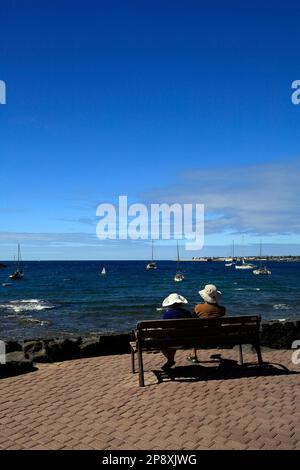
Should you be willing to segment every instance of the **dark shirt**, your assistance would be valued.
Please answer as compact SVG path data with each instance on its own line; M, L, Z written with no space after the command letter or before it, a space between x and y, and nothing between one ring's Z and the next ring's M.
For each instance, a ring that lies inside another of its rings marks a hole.
M192 318L191 313L187 310L183 308L174 309L170 308L164 312L163 319L177 319Z

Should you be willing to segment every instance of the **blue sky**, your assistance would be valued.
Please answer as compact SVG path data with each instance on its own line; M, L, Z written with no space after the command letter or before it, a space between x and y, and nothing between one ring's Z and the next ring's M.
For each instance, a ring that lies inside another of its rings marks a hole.
M29 259L89 259L148 258L149 245L146 241L126 242L100 242L95 236L97 203L116 201L118 195L126 194L131 202L200 202L206 205L205 246L200 254L228 254L232 238L239 244L243 233L250 250L255 250L261 237L268 253L299 254L299 203L300 107L291 103L291 82L300 78L298 47L300 39L300 3L295 1L250 2L232 1L121 1L63 0L49 1L27 0L21 1L1 0L0 56L0 79L6 82L8 103L0 106L0 148L1 170L0 201L0 259L12 259L18 240L22 245L23 257ZM157 244L157 256L161 258L173 257L173 249L162 242Z

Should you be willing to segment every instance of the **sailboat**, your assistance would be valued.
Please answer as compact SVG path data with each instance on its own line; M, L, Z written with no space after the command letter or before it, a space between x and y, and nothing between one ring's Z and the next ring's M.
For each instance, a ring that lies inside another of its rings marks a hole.
M106 275L106 269L107 268L103 267L101 273L99 274L103 275Z
M155 262L154 263L153 248L153 239L152 241L152 258L151 262L150 262L146 265L146 269L148 270L153 269L157 269L157 266Z
M258 269L253 270L253 274L258 275L271 275L271 271L266 268L266 266L262 267L262 245L260 241L260 264Z
M244 258L242 258L242 264L240 265L235 265L235 269L245 270L249 270L255 268L256 266L250 263L246 263Z
M22 265L21 253L20 249L20 245L18 243L18 254L17 269L8 277L12 280L21 280L24 276L24 269Z
M256 266L250 263L246 263L244 257L244 253L243 253L242 260L242 264L237 264L235 265L235 269L244 270L248 270L256 268ZM242 242L242 248L243 252L244 252L244 236L243 235Z
M230 258L226 258L225 261L225 265L226 267L230 267L235 265L234 250L234 240L232 243L232 257Z
M178 240L177 243L177 269L176 273L174 277L174 281L176 282L180 282L184 280L184 275L180 272L179 268L180 260L179 255L179 251Z

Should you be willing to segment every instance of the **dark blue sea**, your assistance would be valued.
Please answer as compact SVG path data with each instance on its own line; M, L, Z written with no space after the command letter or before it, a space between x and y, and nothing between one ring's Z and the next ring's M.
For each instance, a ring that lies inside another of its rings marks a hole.
M11 281L7 278L13 270L13 265L8 263L8 268L0 270L0 339L13 338L17 339L59 336L63 335L129 331L141 319L159 319L162 315L161 302L169 293L178 292L188 299L190 308L201 301L198 291L208 283L214 283L223 292L222 303L230 315L259 314L266 320L300 318L300 262L270 262L266 265L272 272L272 276L255 276L251 271L242 271L224 266L224 262L183 262L181 267L186 279L181 284L173 281L177 263L170 261L157 261L158 270L145 270L146 261L48 261L46 262L25 262L25 277L20 281ZM107 276L101 276L100 272L104 265L107 270Z

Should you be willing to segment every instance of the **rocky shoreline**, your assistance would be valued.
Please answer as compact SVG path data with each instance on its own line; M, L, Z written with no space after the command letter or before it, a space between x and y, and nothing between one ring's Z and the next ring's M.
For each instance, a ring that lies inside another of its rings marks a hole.
M93 335L83 337L59 337L51 339L39 339L19 341L10 340L6 341L6 364L0 364L0 378L27 372L34 370L34 363L46 363L104 355L122 354L126 354L130 352L129 343L132 333L113 334ZM300 339L300 320L293 321L271 321L262 323L260 336L262 347L274 349L290 349L293 341Z

